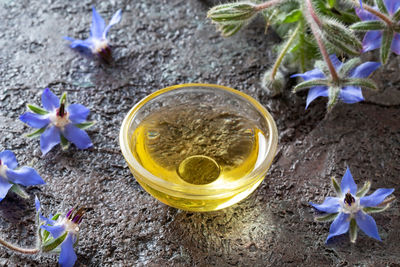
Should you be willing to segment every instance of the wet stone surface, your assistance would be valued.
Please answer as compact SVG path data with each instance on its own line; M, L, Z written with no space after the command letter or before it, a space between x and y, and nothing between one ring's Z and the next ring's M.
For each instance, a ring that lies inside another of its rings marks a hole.
M257 20L233 38L222 39L205 17L211 1L156 0L126 1L50 1L0 0L0 7L0 112L0 150L9 149L15 152L20 164L33 166L47 182L46 186L28 188L31 199L23 200L11 193L0 204L0 229L2 238L25 247L34 247L34 193L40 197L44 212L64 211L77 204L87 206L89 210L81 226L77 266L204 266L208 265L231 266L268 266L285 265L322 266L326 265L347 266L398 266L400 262L400 215L398 202L387 212L374 215L383 242L378 242L359 232L358 244L351 245L347 235L339 236L329 245L324 244L330 224L313 222L314 213L308 201L320 202L332 193L329 177L335 176L340 180L348 164L358 184L371 179L373 188L395 188L395 196L400 197L400 78L398 74L400 60L394 56L386 68L380 70L373 76L382 89L377 93L365 93L367 101L352 105L339 104L329 115L325 114L326 99L318 99L305 111L305 94L293 95L288 92L283 97L271 99L262 90L259 83L260 74L271 64L272 48L277 39L273 34L265 36L262 22ZM208 213L193 213L177 210L160 203L147 194L132 177L120 152L118 142L119 127L126 112L136 103L148 94L166 86L189 82L216 83L236 88L254 97L270 110L276 120L280 134L278 154L264 182L249 198L227 209ZM67 90L70 103L82 103L91 109L90 119L99 122L88 131L94 144L92 149L81 151L72 146L67 152L57 147L45 156L41 156L38 139L29 140L21 136L30 129L17 119L29 102L39 105L41 92L48 86L58 95ZM86 38L89 33L92 3L107 21L117 9L123 8L123 20L109 32L115 59L113 66L105 66L92 59L84 58L68 48L63 36ZM0 266L54 266L57 262L57 255L25 256L0 248Z

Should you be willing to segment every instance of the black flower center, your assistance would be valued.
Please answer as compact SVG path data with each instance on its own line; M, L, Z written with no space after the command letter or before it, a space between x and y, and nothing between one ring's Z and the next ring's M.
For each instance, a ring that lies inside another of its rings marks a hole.
M353 197L351 193L346 193L344 200L344 203L349 204L347 205L351 206L351 204L355 202L355 198Z

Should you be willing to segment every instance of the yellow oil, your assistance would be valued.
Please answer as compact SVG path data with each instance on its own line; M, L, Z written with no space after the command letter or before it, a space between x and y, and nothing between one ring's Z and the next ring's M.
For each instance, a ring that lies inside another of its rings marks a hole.
M222 107L179 105L172 108L165 109L149 115L138 125L132 136L132 149L134 156L140 164L152 174L167 181L183 185L195 185L212 189L239 179L245 176L253 170L259 157L260 143L265 146L265 141L268 133L263 132L251 121L240 115L234 110L228 110Z

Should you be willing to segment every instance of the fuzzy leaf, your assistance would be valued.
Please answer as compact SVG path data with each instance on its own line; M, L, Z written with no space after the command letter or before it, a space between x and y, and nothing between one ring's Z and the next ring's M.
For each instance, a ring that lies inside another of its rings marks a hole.
M371 21L363 21L355 23L350 26L350 29L360 31L381 30L382 30L386 28L387 27L385 23L381 21L373 20L369 20Z
M350 71L354 69L356 67L361 64L361 59L357 57L355 58L353 58L344 63L342 67L339 71L341 77L347 77L349 75Z
M339 99L340 91L341 89L338 87L329 87L328 93L328 99L327 108L328 112L330 112L334 106L335 106Z
M342 194L342 192L339 184L335 178L333 176L331 179L332 185L335 191L337 196L341 196Z
M385 4L383 0L375 0L375 2L379 10L383 13L387 15L389 14ZM397 0L393 0L391 1L395 1Z
M317 216L315 219L316 221L321 222L326 222L333 221L338 215L338 213L332 213L325 215L321 216Z
M358 229L356 221L353 217L350 221L350 226L349 230L350 238L350 242L355 243L357 238L357 233Z
M380 207L381 206L375 207L367 207L363 208L363 211L366 213L378 213L384 211L390 207L390 204L387 204L387 205Z
M288 14L287 15L282 21L282 23L291 23L299 21L303 16L301 10L297 9L295 10L294 10Z
M363 197L369 192L371 184L368 180L359 191L358 189L358 193L357 191L356 196L360 198Z
M85 130L83 129L87 129L92 126L97 122L93 121L91 122L86 122L78 124L75 124L75 126L79 128Z
M25 135L27 136L25 137L32 138L37 137L39 136L45 131L46 127L42 127L44 128L41 128L35 131Z
M378 90L378 88L377 86L372 80L368 79L355 78L351 78L344 81L343 86L357 86L365 88L374 90Z
M37 114L41 115L45 115L49 113L49 112L41 108L34 105L28 104L27 105L28 109Z
M69 232L65 232L64 234L55 239L52 239L48 241L43 244L42 245L41 250L44 252L48 252L53 250L61 244L65 239L68 233Z
M23 188L17 184L13 184L11 188L9 189L13 192L19 196L24 199L28 199L29 197L29 196Z
M400 18L400 8L394 13L393 17L393 21L399 22Z
M323 79L316 79L314 80L304 81L300 83L294 87L292 92L294 92L295 93L308 88L316 86L328 86L329 84L329 82L327 80Z
M383 31L382 40L380 51L380 55L381 61L382 64L386 64L388 60L391 50L391 46L394 35L392 31L390 30L385 30L387 31Z

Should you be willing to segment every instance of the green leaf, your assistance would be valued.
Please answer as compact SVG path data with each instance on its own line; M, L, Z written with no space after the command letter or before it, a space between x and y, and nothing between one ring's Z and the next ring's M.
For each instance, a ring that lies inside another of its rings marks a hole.
M70 144L68 140L61 134L60 135L60 139L61 143L60 141L63 150L67 150L69 148L69 144Z
M350 242L355 243L357 238L357 233L358 229L356 221L353 217L350 221L350 228L349 232L350 236Z
M44 252L48 252L53 250L61 244L65 239L68 233L67 230L64 234L55 239L52 239L48 241L43 243L41 249Z
M45 115L49 113L49 112L44 109L41 108L34 105L28 104L27 105L28 109L37 114L41 115Z
M375 2L379 10L383 13L387 15L389 15L388 11L385 4L383 0L375 0ZM394 0L392 1L396 1L398 0Z
M349 78L351 79L346 79L342 85L343 86L357 86L362 87L367 89L378 90L378 88L376 84L371 80L370 79L358 78Z
M392 21L399 22L400 18L400 9L398 9L394 14L392 18L394 20Z
M39 136L45 131L46 127L42 127L44 128L41 128L35 131L25 135L27 136L25 137L32 138L37 137Z
M356 194L356 196L360 198L365 196L369 191L370 189L371 183L370 181L366 181L368 182L364 183L363 187L359 190L358 191Z
M332 185L335 191L337 196L341 196L342 194L342 192L339 184L335 178L333 176L331 179Z
M375 20L371 20L373 21L363 21L355 23L350 26L350 29L360 31L380 30L384 30L387 27L385 23L381 21Z
M298 92L311 87L318 86L329 86L329 82L325 79L316 79L314 80L304 81L295 86L292 91L294 93Z
M360 64L361 64L361 59L357 57L349 60L343 64L342 68L340 68L339 73L341 77L347 77L349 75L350 71L354 69L354 68Z
M339 213L332 213L330 214L329 214L321 216L317 216L315 219L316 221L321 222L327 222L332 221L337 217Z
M78 124L75 124L75 126L83 130L87 129L92 126L97 122L93 121L91 122L86 122Z
M286 16L282 21L282 23L291 23L299 21L301 18L302 20L303 15L301 11L302 10L297 9L295 10L294 10L288 14Z
M381 207L377 206L379 207L367 207L363 208L363 211L366 213L378 213L384 211L390 207L390 204L388 204L386 205Z
M391 46L394 35L394 33L390 30L385 30L387 31L383 31L382 40L380 51L380 57L382 64L386 64L388 60L391 50Z
M331 8L332 8L336 6L336 0L328 0L327 3L330 9Z
M66 106L67 102L67 92L64 92L61 97L60 100L60 106L63 102Z
M11 188L9 189L13 192L19 196L24 199L28 199L29 197L29 196L26 192L21 186L17 184L13 184Z

